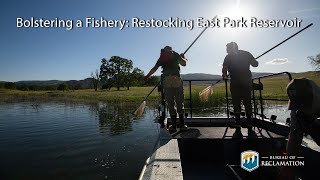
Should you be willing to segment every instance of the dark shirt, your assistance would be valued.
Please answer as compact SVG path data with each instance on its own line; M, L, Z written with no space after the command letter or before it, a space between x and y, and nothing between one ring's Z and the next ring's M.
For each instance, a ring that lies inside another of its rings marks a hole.
M162 71L163 76L175 75L180 76L180 70L179 61L182 60L181 56L177 53L173 51L170 52L163 52L165 53L169 53L169 59L167 55L165 55L163 59L162 57L164 56L161 55L156 64L162 67L163 70Z
M246 51L242 50L238 50L236 53L228 54L225 58L223 64L223 66L226 66L229 72L231 80L231 82L235 83L239 82L250 82L252 78L251 72L250 70L250 66L253 60L255 60L255 59L252 54Z

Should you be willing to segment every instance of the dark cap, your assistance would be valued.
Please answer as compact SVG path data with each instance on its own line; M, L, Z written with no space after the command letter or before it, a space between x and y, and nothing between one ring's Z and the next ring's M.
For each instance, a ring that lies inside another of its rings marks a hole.
M162 49L165 51L172 51L172 47L168 46L166 46Z
M238 46L236 42L231 42L226 45L228 49L229 48L238 50Z

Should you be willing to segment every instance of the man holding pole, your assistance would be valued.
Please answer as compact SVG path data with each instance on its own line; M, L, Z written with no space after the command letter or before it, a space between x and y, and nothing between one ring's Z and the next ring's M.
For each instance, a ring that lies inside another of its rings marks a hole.
M169 128L169 132L172 133L177 131L177 125L176 121L177 117L177 112L179 116L180 130L183 130L187 128L184 122L184 115L183 111L184 105L184 99L183 82L180 76L180 65L185 67L188 60L184 57L184 54L179 54L172 50L171 46L165 46L162 50L159 58L155 65L150 71L144 78L146 80L150 78L152 74L154 74L161 65L163 70L161 75L162 83L164 89L165 99L167 103L172 123L172 124ZM174 108L176 104L176 109Z
M239 50L237 43L231 42L226 45L226 50L228 54L225 58L223 64L222 72L222 76L225 80L227 77L227 71L229 72L230 78L230 88L235 117L235 122L236 132L240 132L240 126L241 102L242 100L245 107L247 121L248 133L252 133L252 126L251 122L252 110L251 100L252 82L252 75L250 69L250 65L257 68L258 63L251 53L243 50Z

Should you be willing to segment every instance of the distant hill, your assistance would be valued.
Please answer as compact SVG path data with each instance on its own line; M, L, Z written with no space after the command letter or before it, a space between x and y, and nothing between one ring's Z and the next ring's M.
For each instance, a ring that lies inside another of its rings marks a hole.
M49 86L54 85L58 85L64 83L65 83L70 87L79 86L82 88L92 88L92 78L85 78L87 79L79 80L70 80L66 81L56 80L41 81L37 80L31 81L20 81L14 82L18 85L22 85L23 84L28 85ZM197 80L195 79L202 80L218 80L222 78L221 75L217 75L201 73L191 73L187 74L183 74L181 75L183 80ZM314 72L304 72L302 73L290 73L294 76L292 77L301 76L305 76L307 77ZM272 73L251 72L253 77L264 76ZM210 84L213 82L211 81L201 81L197 82L193 82L193 84ZM0 83L4 83L4 81L0 81Z
M182 74L181 76L183 80L218 80L222 78L220 75L216 75L200 73L191 73L189 74ZM210 84L213 82L211 81L193 81L192 84Z
M92 78L87 78L83 80L70 80L66 81L56 80L40 81L36 80L28 81L20 81L14 82L18 85L24 85L22 84L29 85L46 86L58 85L64 83L65 83L70 87L78 86L85 89L92 88Z
M50 85L56 85L61 84L66 82L68 81L54 80L43 81L37 80L32 80L30 81L19 81L15 83L18 84L33 85L45 86Z
M222 76L220 75L216 75L200 73L191 73L187 74L183 74L181 75L183 80L218 80L222 78ZM273 73L262 73L252 72L252 76L255 77L264 76ZM211 81L200 81L196 82L192 82L192 84L210 84L213 82Z

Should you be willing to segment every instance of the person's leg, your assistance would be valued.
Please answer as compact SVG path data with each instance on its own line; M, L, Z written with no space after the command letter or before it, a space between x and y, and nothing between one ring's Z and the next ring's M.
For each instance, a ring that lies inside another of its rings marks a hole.
M250 85L249 84L245 86L242 89L243 103L245 107L246 114L246 118L247 122L245 123L248 125L246 125L249 131L253 130L252 129L252 110L251 95L251 91L252 89Z
M240 126L240 122L241 106L241 102L240 93L239 95L240 88L235 84L231 83L230 85L230 89L232 98L232 102L235 116L236 124L236 126Z
M251 88L246 87L248 88L243 88L243 103L245 107L246 115L247 119L249 116L251 119L252 114L252 110L251 95Z
M287 151L288 155L295 155L295 156L299 155L301 149L301 145L303 137L303 132L301 127L298 121L295 110L291 110L290 117L291 118L290 131L287 144Z
M176 91L175 98L177 107L177 111L179 115L179 123L180 121L179 127L183 129L187 128L185 124L184 117L184 96L183 85L181 82L181 86L176 89Z
M174 95L174 89L170 87L166 87L164 88L165 94L165 98L170 115L172 123L171 129L175 130L176 128L176 121L177 113L175 108Z

